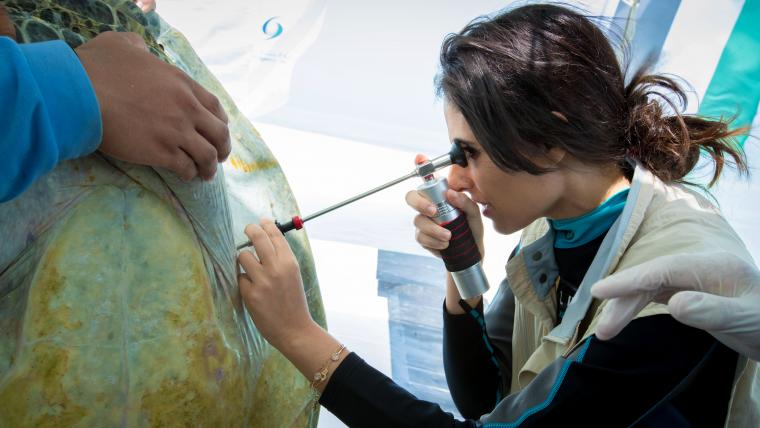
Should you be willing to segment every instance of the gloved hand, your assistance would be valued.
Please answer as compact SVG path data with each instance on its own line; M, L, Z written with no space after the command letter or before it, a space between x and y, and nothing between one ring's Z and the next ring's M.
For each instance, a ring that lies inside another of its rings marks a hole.
M753 265L732 254L722 252L706 254L684 254L664 256L612 275L596 283L591 290L593 296L603 299L610 299L603 311L596 332L597 337L603 340L616 336L644 306L651 301L666 303L673 317L684 324L705 330L727 346L755 360L760 362L760 271Z

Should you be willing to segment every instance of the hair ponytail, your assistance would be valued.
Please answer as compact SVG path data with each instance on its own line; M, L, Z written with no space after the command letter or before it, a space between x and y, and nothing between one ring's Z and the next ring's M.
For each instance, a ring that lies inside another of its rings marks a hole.
M627 106L628 126L624 136L624 143L627 149L627 155L638 160L648 169L665 182L684 182L684 177L694 169L703 150L711 157L714 164L714 172L708 187L713 185L718 179L727 161L742 174L748 173L744 152L736 143L735 137L747 133L747 128L729 129L730 120L717 120L691 115L683 115L679 112L686 104L686 94L676 81L666 76L646 73L646 69L642 68L634 76L625 88L625 97ZM676 97L677 104L669 96ZM669 112L664 111L669 106Z

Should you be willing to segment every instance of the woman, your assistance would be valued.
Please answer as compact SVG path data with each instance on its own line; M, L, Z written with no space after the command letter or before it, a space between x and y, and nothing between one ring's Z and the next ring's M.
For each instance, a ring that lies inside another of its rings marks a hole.
M730 141L738 131L729 131L725 123L681 115L658 91L685 98L680 88L668 78L637 73L627 86L613 49L600 30L585 17L559 6L536 5L522 7L474 22L444 42L437 85L444 98L449 137L469 155L467 167L451 167L449 201L465 212L482 252L483 227L478 204L500 234L525 229L507 264L507 277L484 317L481 297L463 302L449 277L444 305L444 364L452 396L466 421L457 421L434 404L415 399L343 347L309 318L295 263L286 241L270 221L246 228L260 259L243 252L239 259L247 274L240 279L240 289L254 321L264 336L305 374L322 394L320 402L350 426L597 426L722 426L758 426L760 418L749 392L756 378L755 367L704 332L675 322L662 304L648 304L620 334L606 342L593 336L604 302L591 299L590 285L610 274L664 255L721 250L753 263L742 242L708 200L678 184L694 167L703 149L716 163L715 182L727 157L745 172L743 157ZM421 213L415 219L418 243L436 254L448 245L450 233L430 220L435 208L415 192L407 194L407 203Z

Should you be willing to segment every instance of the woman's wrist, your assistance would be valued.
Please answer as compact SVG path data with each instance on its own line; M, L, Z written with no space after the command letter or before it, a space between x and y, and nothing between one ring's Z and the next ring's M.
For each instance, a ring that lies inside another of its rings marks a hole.
M445 308L448 314L455 315L459 315L465 313L459 303L462 298L453 280L452 274L448 273L447 276L447 280L445 304ZM465 300L470 307L475 308L480 302L483 296L476 296L476 297Z
M311 324L294 332L288 337L274 345L310 382L314 381L315 374L324 373L324 379L314 384L315 389L321 393L324 389L333 373L349 353L348 349L341 349L342 344L316 323L312 322ZM336 359L331 357L337 354Z

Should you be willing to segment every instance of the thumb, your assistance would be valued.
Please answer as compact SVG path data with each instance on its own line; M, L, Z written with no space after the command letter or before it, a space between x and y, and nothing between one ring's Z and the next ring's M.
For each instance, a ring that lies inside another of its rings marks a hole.
M695 291L682 291L672 296L668 303L668 307L673 317L684 324L700 329L709 331L725 329L733 318L732 313L740 313L739 307L735 312L736 303L734 298L726 297Z
M479 218L479 209L476 203L469 198L464 193L455 191L451 189L448 189L446 195L446 197L449 203L456 208L457 208L464 212L468 219Z
M5 36L10 38L16 41L16 33L15 28L5 7L0 3L0 36Z
M414 161L416 166L424 163L427 162L428 158L426 155L422 154L417 154Z
M617 272L599 281L592 286L591 292L594 297L601 299L611 299L621 297L626 297L652 291L653 286L659 286L662 281L650 281L646 278L649 273L658 271L649 267L639 266Z
M648 303L646 296L638 295L617 298L609 300L603 310L595 330L596 336L602 340L608 340L616 336Z

